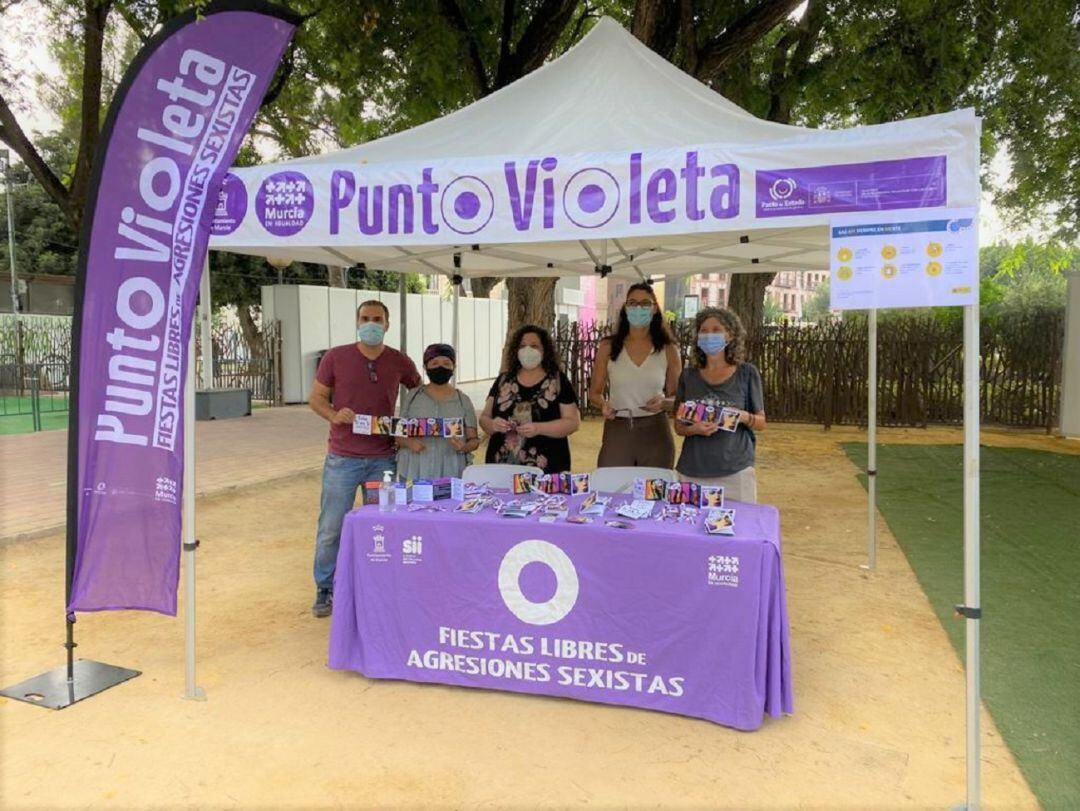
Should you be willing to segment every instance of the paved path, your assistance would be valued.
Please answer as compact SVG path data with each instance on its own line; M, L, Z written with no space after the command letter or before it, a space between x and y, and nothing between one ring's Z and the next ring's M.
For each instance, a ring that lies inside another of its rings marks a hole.
M306 404L285 407L256 409L249 418L197 422L196 427L196 494L200 496L271 481L321 467L326 447L327 424L312 413ZM0 436L0 542L41 535L58 530L65 522L67 430ZM469 395L477 409L482 409L491 380L463 384L462 390Z
M201 422L196 423L196 495L205 495L270 481L320 467L326 448L327 424L312 413L306 405L258 409L248 418ZM40 535L59 529L65 521L67 431L55 431L0 437L0 541Z

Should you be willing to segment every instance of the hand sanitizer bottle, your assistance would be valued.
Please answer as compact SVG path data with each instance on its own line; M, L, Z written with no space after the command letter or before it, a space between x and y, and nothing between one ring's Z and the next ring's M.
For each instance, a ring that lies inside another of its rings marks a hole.
M393 485L391 473L388 469L385 473L380 487L378 496L379 500L379 512L389 512L392 508L392 499L393 495L391 491Z

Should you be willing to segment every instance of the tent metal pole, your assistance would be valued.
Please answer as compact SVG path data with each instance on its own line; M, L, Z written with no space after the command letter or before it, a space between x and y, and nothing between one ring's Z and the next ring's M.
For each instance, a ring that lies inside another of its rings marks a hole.
M460 341L460 317L459 313L460 305L460 287L462 286L452 279L453 299L452 339L455 352L461 352Z
M400 336L400 344L399 349L403 354L408 355L408 345L407 288L406 274L401 272L398 276L399 307L401 323ZM406 390L403 386L399 386L399 414L405 403L405 396Z
M877 464L877 390L878 384L877 361L877 338L878 326L876 309L870 309L868 317L868 459L867 466L868 488L868 554L866 567L869 571L876 569L877 544L876 539L876 486Z
M980 807L981 740L980 735L980 630L981 613L980 590L980 494L979 490L980 466L979 432L980 414L980 384L979 367L980 337L979 304L964 306L964 606L957 607L966 624L966 762L967 809L974 811Z
M183 452L184 456L182 510L182 545L184 564L185 662L185 700L205 700L205 692L196 684L196 586L195 553L198 543L195 537L195 350L194 329L189 339L188 359L184 392L184 411Z
M200 385L200 389L205 391L213 388L214 375L213 360L213 351L211 330L212 322L212 308L209 257L209 251L204 263L202 276L200 282L199 305L199 317L201 336L201 347L202 365Z

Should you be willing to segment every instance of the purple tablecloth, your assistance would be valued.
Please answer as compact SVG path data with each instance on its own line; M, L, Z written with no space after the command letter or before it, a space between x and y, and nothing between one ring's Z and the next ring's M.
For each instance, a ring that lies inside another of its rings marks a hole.
M372 505L349 513L344 524L336 573L329 657L330 668L358 671L371 678L401 679L569 697L589 701L635 706L701 718L745 730L758 729L766 712L775 717L793 710L788 622L777 510L769 506L736 504L736 537L707 536L700 518L696 525L641 520L630 530L527 519L504 518L489 509L479 514L452 513L453 502L442 501L447 512L380 512Z

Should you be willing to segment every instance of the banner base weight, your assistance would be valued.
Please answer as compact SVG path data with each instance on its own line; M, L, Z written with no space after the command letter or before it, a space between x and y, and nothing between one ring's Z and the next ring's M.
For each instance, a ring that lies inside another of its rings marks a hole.
M140 671L89 660L76 660L73 666L73 679L70 683L67 678L67 666L63 665L14 685L0 690L0 696L55 710L62 709L140 675Z

